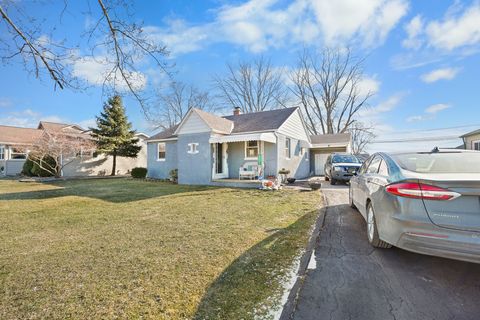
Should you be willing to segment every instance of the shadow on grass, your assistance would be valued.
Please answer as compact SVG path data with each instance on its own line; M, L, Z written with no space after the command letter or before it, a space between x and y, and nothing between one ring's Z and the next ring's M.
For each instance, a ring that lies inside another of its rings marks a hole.
M316 210L306 214L289 226L274 233L252 247L228 266L216 280L212 283L203 297L197 309L194 319L253 319L255 315L260 316L267 314L272 306L273 301L269 300L274 294L281 294L281 280L291 266L296 255L307 246L310 229L319 211Z
M0 200L28 200L58 198L68 196L89 197L115 203L122 203L159 197L176 194L216 189L215 187L203 186L193 186L172 184L167 182L156 182L128 179L120 179L96 179L74 180L50 182L44 184L55 187L55 189L32 191L9 193L0 194Z

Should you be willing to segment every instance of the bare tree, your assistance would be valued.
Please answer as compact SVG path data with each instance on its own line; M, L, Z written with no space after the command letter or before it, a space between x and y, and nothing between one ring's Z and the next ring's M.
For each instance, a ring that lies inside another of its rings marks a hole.
M30 151L28 154L28 158L42 169L57 177L60 177L63 169L67 165L85 154L92 154L95 147L92 139L84 134L71 134L60 131L45 130L41 136L29 147Z
M209 93L200 90L192 85L188 85L181 82L172 82L166 91L158 93L159 103L154 107L150 108L149 113L149 117L154 125L159 128L166 129L173 127L183 119L191 108L196 108L208 111L212 111L215 109L213 101Z
M306 50L299 57L298 66L290 75L293 85L291 89L302 109L308 128L312 134L328 134L345 132L353 125L360 110L367 106L368 99L374 94L370 92L362 92L360 85L363 78L363 59L355 59L349 50L344 51L331 49L325 49L320 55Z
M219 91L219 95L223 103L232 108L239 107L245 113L274 109L286 106L287 96L287 90L284 85L283 80L283 70L272 67L270 60L261 57L251 62L241 62L236 66L228 64L228 72L225 77L215 76L214 81L216 86Z
M366 148L373 140L376 137L371 126L367 126L363 123L357 121L348 129L352 136L352 154L360 154L364 152Z
M80 89L85 87L73 71L74 62L89 60L104 66L105 72L101 75L103 79L103 89L116 92L120 90L127 91L145 108L147 99L143 91L145 87L145 78L138 68L139 61L151 61L158 67L158 72L168 72L167 65L163 60L168 53L166 47L154 43L144 31L142 25L134 22L130 0L97 0L95 6L90 7L90 2L86 2L87 8L85 13L92 21L89 28L82 36L87 42L87 53L80 56L80 48L79 44L74 45L65 39L57 41L51 35L55 32L64 28L57 28L54 19L40 20L28 11L28 3L11 0L5 0L0 3L0 16L5 28L0 39L0 57L3 63L7 63L15 59L20 59L28 72L32 73L39 79L45 74L53 81L55 88L71 88ZM68 0L64 0L64 7L61 13L61 18L68 10ZM48 29L51 25L55 26Z

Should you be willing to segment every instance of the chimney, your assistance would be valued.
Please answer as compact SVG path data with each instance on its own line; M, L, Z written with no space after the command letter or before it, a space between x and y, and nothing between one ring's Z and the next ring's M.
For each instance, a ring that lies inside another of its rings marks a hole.
M233 115L240 115L241 113L241 108L239 107L235 107L233 111Z

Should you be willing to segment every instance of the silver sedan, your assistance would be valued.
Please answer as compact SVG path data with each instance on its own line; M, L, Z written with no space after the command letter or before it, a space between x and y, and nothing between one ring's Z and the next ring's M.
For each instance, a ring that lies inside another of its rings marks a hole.
M349 193L350 205L357 208L367 222L367 237L371 245L382 248L394 246L414 252L473 262L480 263L480 152L474 151L446 150L435 149L431 152L390 154L378 153L371 156L362 166L356 176L351 178Z

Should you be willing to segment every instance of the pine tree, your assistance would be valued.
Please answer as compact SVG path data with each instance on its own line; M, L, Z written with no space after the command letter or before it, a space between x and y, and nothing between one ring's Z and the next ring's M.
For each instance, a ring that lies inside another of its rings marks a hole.
M103 107L103 111L96 119L97 128L90 128L92 132L92 137L96 139L97 152L112 156L113 158L113 163L111 175L114 176L116 172L116 156L136 158L142 147L137 145L139 140L135 136L136 131L131 129L132 125L128 121L122 101L121 97L115 94Z

